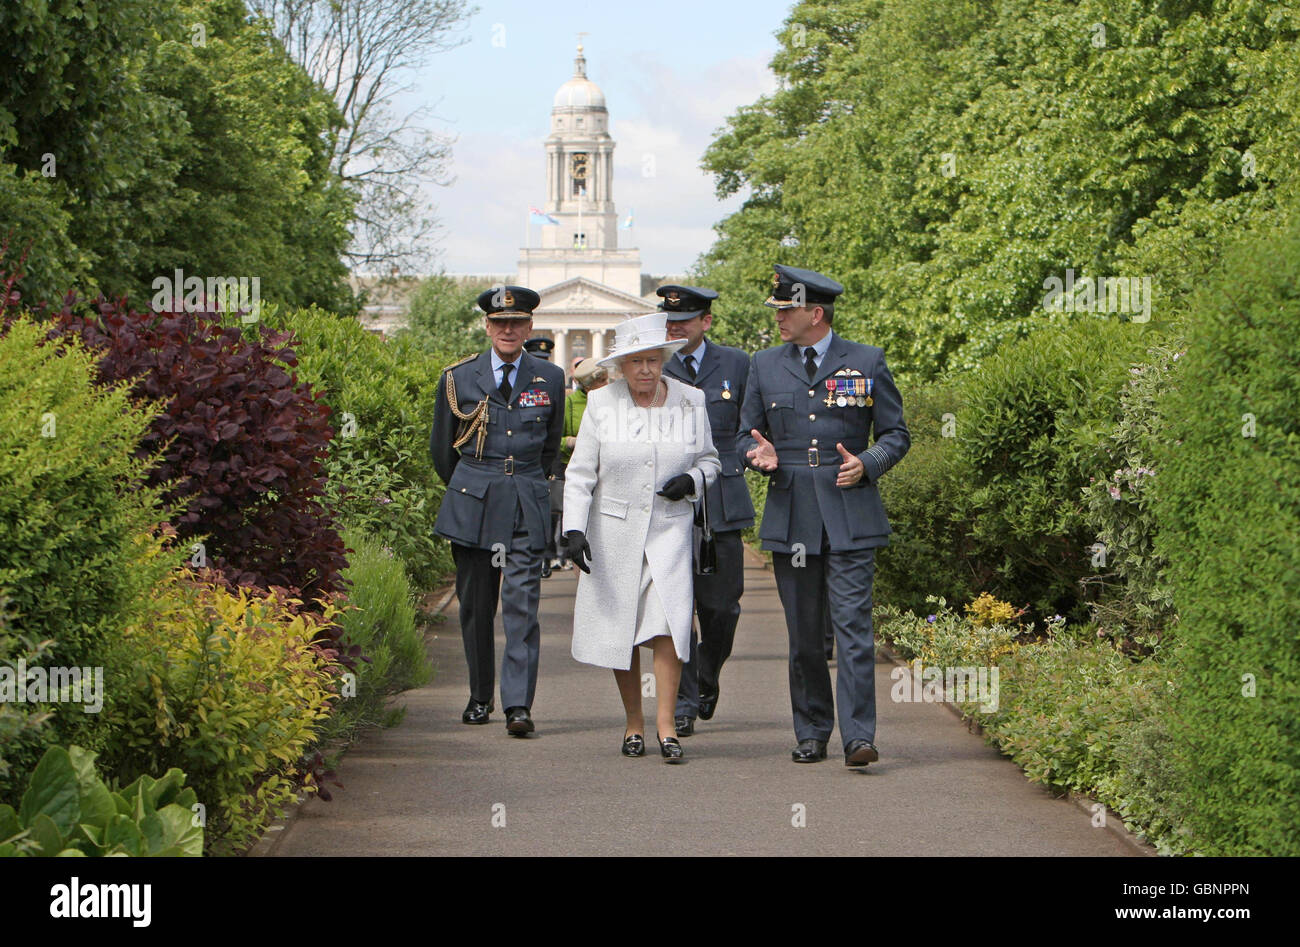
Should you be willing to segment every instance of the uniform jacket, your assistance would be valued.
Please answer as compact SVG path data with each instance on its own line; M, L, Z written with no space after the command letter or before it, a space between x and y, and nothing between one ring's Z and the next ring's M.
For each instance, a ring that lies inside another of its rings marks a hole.
M890 527L876 484L880 477L906 455L911 439L903 417L901 397L879 347L850 342L834 334L813 382L809 382L797 347L789 343L754 354L740 424L739 449L743 458L757 444L749 430L756 429L773 443L780 464L770 477L760 534L763 549L786 553L797 552L796 543L809 555L820 554L823 527L833 552L887 545ZM826 380L842 369L856 370L872 381L873 406L826 406ZM863 461L864 475L853 487L841 488L834 483L841 463L837 442Z
M543 549L550 528L547 475L557 455L564 417L564 374L562 368L523 352L509 404L501 397L488 350L469 360L450 367L440 377L430 444L435 470L447 486L434 526L436 534L466 546L490 550L498 542L510 548L517 509L521 507L531 549ZM475 459L476 437L456 449L452 445L461 423L453 414L447 401L446 376L451 372L461 413L472 412L483 398L488 398L488 424L481 459Z
M563 531L583 530L591 547L591 573L579 575L574 614L573 657L582 662L619 669L629 668L635 634L643 558L649 562L655 588L660 595L678 656L687 661L693 610L693 504L690 498L670 501L656 493L677 474L689 473L695 484L694 496L718 477L719 461L711 436L702 392L666 376L668 392L664 407L653 412L662 423L655 429L645 422L652 413L636 407L623 379L591 392L566 475Z
M705 353L694 381L690 380L680 358L675 354L666 359L664 373L703 391L713 440L721 462L721 475L718 481L707 489L711 528L718 531L737 530L753 526L754 510L744 474L745 458L736 449L740 417L750 365L749 356L739 349L717 344L706 338Z

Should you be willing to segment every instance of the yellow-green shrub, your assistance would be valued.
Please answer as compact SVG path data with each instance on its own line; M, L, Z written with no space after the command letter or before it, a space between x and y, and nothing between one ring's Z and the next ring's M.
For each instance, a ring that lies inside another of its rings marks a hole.
M185 569L171 576L156 592L154 614L125 630L122 646L133 658L116 685L120 692L109 721L117 738L104 759L122 781L179 766L187 775L207 813L207 838L210 850L223 853L246 847L294 796L297 785L316 788L299 763L314 740L318 722L328 715L339 668L333 653L312 642L322 623L335 621L337 610L326 603L323 616L297 610L301 602L273 591L221 585L211 573L197 576Z
M984 616L1010 612L1010 606L983 595L965 609L973 617L963 617L941 597L929 596L926 601L934 604L935 612L924 617L888 606L878 606L875 610L876 625L880 634L902 656L908 659L918 658L927 665L944 666L978 666L993 667L1015 652L1026 629L1008 619L985 621Z

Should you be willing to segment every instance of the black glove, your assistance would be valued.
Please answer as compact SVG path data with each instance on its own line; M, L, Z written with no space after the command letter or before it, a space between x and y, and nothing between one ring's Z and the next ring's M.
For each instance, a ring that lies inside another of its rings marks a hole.
M693 493L695 488L693 478L688 474L679 474L668 481L657 494L671 500L680 500Z
M588 565L591 560L591 550L584 533L577 530L572 530L565 533L563 539L564 555L573 562L584 572L590 574L591 570Z

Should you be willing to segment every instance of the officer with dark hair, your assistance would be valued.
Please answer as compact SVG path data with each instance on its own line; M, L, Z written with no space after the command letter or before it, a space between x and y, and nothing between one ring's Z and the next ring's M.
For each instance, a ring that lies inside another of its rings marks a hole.
M713 325L712 304L719 294L711 289L667 284L657 290L666 319L668 339L688 339L687 344L665 360L663 372L703 391L714 444L721 460L721 475L708 487L706 499L717 551L717 570L712 575L696 575L694 583L695 612L699 623L698 639L693 631L689 660L683 667L679 685L675 722L678 737L692 735L696 718L711 720L720 698L720 671L732 651L744 586L744 568L742 530L754 524L754 510L744 475L744 458L735 450L749 367L749 356L741 350L716 343L705 336Z
M495 665L493 631L499 592L506 642L499 685L509 734L522 737L536 729L530 713L536 689L540 636L538 617L542 560L550 525L547 473L555 462L563 429L564 370L523 350L540 297L535 291L520 286L496 286L477 297L492 347L447 367L440 378L430 445L435 470L447 485L435 524L435 533L450 540L456 565L456 590L472 693L461 720L468 724L487 724L493 703Z
M782 344L757 353L752 361L741 419L740 449L750 466L770 476L760 535L763 548L773 552L775 577L786 618L790 646L789 679L797 746L792 753L794 762L811 763L825 758L837 711L847 766L861 766L877 760L873 627L871 619L875 549L887 545L890 528L877 487L878 480L905 455L910 445L901 399L880 347L849 342L831 330L834 300L843 293L843 285L814 271L777 265L767 305L773 308ZM824 638L827 620L834 632L838 657L834 705Z

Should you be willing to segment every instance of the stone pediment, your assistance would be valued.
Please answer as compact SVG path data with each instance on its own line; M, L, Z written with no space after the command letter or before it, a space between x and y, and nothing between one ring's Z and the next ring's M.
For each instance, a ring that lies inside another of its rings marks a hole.
M596 282L585 277L574 277L540 290L541 301L535 312L538 317L552 313L579 314L585 312L596 314L643 314L657 308L657 299L653 302Z

